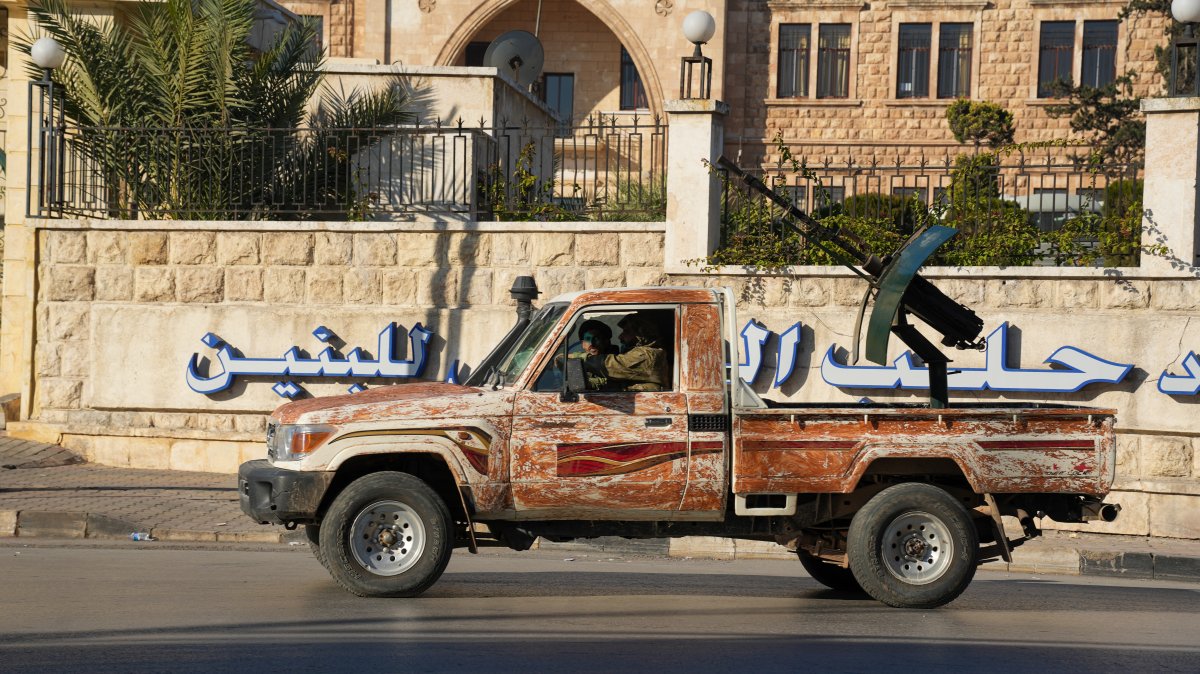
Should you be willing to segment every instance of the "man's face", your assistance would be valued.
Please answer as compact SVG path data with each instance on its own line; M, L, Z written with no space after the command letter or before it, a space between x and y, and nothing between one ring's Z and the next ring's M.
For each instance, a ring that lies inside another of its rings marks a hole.
M592 331L586 331L581 337L581 345L584 352L589 355L600 355L607 346L607 341L603 336Z
M623 327L622 331L618 337L623 346L627 348L632 347L636 342L636 335L631 331L629 327Z

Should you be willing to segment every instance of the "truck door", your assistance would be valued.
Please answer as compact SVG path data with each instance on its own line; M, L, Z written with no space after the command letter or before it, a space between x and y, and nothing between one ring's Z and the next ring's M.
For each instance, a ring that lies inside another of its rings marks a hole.
M688 400L680 388L677 336L681 311L678 305L608 307L581 311L527 390L517 393L511 442L511 477L515 506L524 518L557 518L652 519L669 518L679 510L687 486L689 449ZM581 329L587 321L592 340L611 332L610 344L600 359L612 365L597 373L596 358L589 360L589 390L573 402L561 402L563 357L582 357ZM642 341L655 336L651 349L661 349L664 361L658 374L639 372L640 365L622 371L617 363L632 363L632 359L608 360L627 332L628 318L637 315L641 323Z

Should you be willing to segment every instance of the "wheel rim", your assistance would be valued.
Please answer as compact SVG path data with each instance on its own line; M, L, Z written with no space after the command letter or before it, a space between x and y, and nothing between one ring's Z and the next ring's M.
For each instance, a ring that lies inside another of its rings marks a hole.
M362 509L352 523L349 534L350 548L357 562L370 573L382 576L393 576L404 572L419 560L426 542L426 535L422 519L412 508L402 502L389 500L374 503Z
M896 517L885 529L881 543L883 560L889 572L898 579L914 585L926 584L936 580L946 573L953 558L953 544L948 528L939 518L923 511L911 511Z

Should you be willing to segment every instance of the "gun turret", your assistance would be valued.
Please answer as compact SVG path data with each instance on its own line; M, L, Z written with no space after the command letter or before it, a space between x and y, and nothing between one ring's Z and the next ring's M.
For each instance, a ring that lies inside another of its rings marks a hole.
M718 167L741 179L749 188L761 194L783 210L777 223L803 237L808 243L821 249L867 282L868 288L861 303L856 323L852 359L857 362L862 322L868 304L873 300L873 308L868 323L865 354L867 359L880 365L886 365L889 336L894 333L926 363L929 373L931 407L944 409L948 404L947 379L947 356L907 321L909 316L917 318L941 334L941 345L964 349L984 349L985 343L980 337L984 323L971 309L952 299L917 273L926 260L944 243L957 233L956 229L939 225L923 226L894 252L882 258L862 250L857 242L846 236L839 229L826 226L799 209L790 201L722 156L717 162Z

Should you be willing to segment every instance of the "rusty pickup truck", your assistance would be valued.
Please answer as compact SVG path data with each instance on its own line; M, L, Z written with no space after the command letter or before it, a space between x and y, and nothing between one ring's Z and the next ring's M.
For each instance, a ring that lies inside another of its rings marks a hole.
M1012 547L1038 533L1038 517L1070 522L1115 518L1120 507L1102 502L1114 478L1114 411L1047 404L960 404L942 409L921 403L787 403L759 397L739 377L734 299L728 289L644 288L585 291L554 298L534 312L527 302L519 321L464 385L430 382L381 387L349 395L293 401L274 411L267 432L268 459L243 463L239 476L241 508L258 522L304 528L315 555L343 588L362 596L415 596L430 587L442 573L454 548L499 545L528 550L539 536L551 541L607 536L638 538L703 535L779 543L794 551L811 577L832 588L865 593L891 606L929 608L950 602L968 586L980 562L1009 557ZM615 336L627 316L638 315L660 353L664 381L647 387L582 372L588 358L579 357L581 324L605 325ZM1005 535L1004 515L1019 521L1023 535Z

